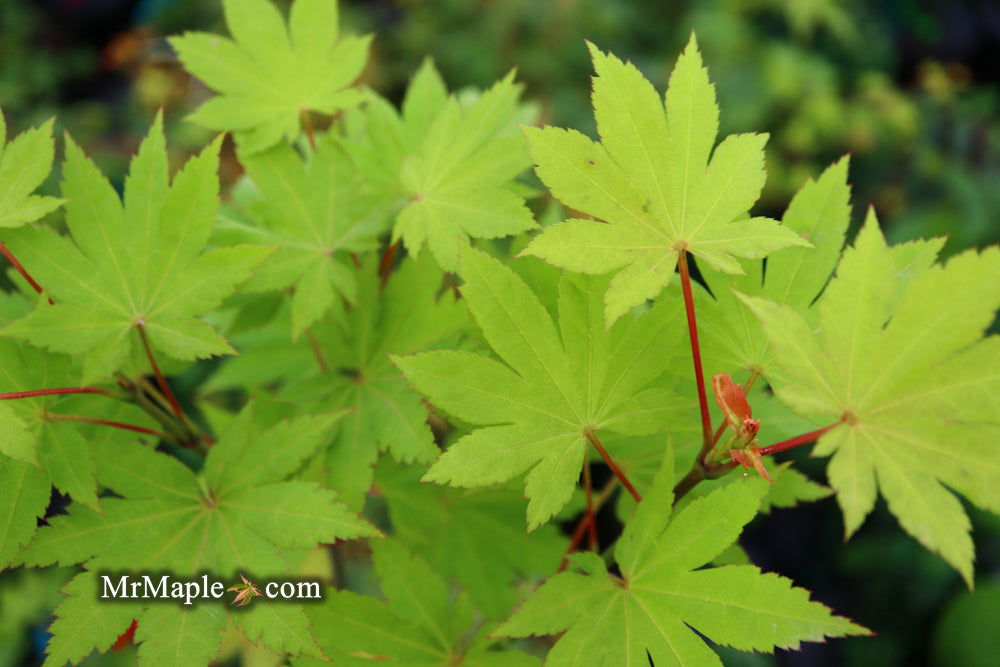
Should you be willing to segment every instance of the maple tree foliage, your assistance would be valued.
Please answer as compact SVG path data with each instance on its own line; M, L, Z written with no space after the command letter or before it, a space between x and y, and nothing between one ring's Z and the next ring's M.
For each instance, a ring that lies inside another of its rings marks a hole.
M428 471L425 479L463 486L479 486L504 481L530 469L525 479L530 530L557 514L569 500L588 446L588 434L604 429L629 435L641 435L662 431L689 403L663 387L650 386L664 370L647 359L677 341L679 314L669 303L604 336L600 304L605 282L600 278L565 276L560 284L559 328L527 287L513 272L480 251L468 250L462 257L463 298L490 344L506 366L483 356L453 351L431 352L394 360L412 382L438 406L467 421L491 426L476 430L454 444Z
M79 664L95 651L131 651L143 665L201 665L228 660L357 665L721 664L709 643L768 653L870 631L828 609L780 574L761 572L740 545L741 531L773 510L836 495L849 538L883 496L901 526L973 584L974 546L961 500L998 514L998 338L987 334L1000 301L998 248L964 251L938 264L943 239L887 245L873 211L845 250L852 214L846 157L803 185L779 221L751 215L764 183L764 134L719 136L719 106L694 36L673 67L665 97L632 65L591 45L597 142L569 128L537 127L512 72L485 90L452 94L429 59L416 71L399 106L355 82L366 64L369 37L342 37L335 0L293 0L287 18L268 0L225 0L230 38L193 32L170 39L186 69L216 92L189 120L234 136L243 177L223 189L218 176L221 134L170 176L162 118L158 115L131 162L121 195L68 134L62 142L60 197L45 194L57 147L50 122L11 138L0 114L0 250L8 264L9 289L0 292L0 566L53 591L46 665ZM222 577L230 599L189 605L99 598L102 573ZM549 193L569 209L568 220L540 227L526 200L539 194L522 179L531 163ZM266 582L303 577L322 580L321 603L271 599ZM825 487L773 454L815 442L814 453L829 457ZM596 512L609 502L625 529L597 535ZM692 281L688 264L697 262L704 283Z
M596 72L592 97L601 142L595 142L578 132L551 127L525 129L540 178L565 205L593 216L594 220L572 219L546 229L523 251L573 271L601 274L618 270L606 293L606 318L609 325L631 308L659 294L673 275L678 252L688 251L714 269L730 273L744 273L738 257L759 258L781 248L809 243L772 219L746 217L764 185L764 134L731 135L716 147L719 111L694 35L672 72L664 103L637 68L590 46Z
M100 381L120 369L138 340L133 331L145 330L153 347L176 359L188 360L235 352L226 341L199 317L215 308L273 251L269 247L246 245L204 250L218 206L218 140L189 161L170 183L162 124L159 115L131 164L123 202L95 164L67 137L62 189L66 202L66 223L72 235L72 241L45 226L24 227L7 244L21 260L31 264L33 274L56 303L41 302L31 314L6 326L4 332L50 350L83 356L82 383Z
M552 649L545 663L553 665L575 665L586 659L594 664L646 665L651 657L656 665L722 664L708 646L692 632L693 628L715 642L744 650L772 651L775 647L796 648L802 640L822 641L825 636L868 634L866 629L830 613L826 607L809 600L808 592L793 587L788 579L765 573L750 565L731 565L700 569L735 541L744 525L753 517L768 485L760 479L741 479L694 501L672 516L673 457L668 453L650 491L631 518L617 544L614 555L622 576L610 574L604 561L592 553L576 554L575 563L580 572L563 572L551 578L493 634L518 637L534 634L554 634L568 629Z
M314 110L328 115L361 102L361 93L352 86L365 64L370 37L339 37L338 4L329 0L295 0L286 23L277 8L268 0L224 0L223 8L232 39L206 33L195 32L173 37L170 41L186 69L220 94L207 101L192 114L191 120L214 130L236 130L243 149L249 152L263 150L285 139L293 141L301 133L300 114Z

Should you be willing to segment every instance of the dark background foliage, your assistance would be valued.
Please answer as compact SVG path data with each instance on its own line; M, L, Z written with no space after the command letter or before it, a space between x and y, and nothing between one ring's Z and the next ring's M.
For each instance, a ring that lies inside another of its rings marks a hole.
M486 86L514 66L542 120L594 132L588 99L590 66L584 38L633 61L662 89L676 53L695 29L721 98L723 131L769 131L768 178L760 212L779 216L792 193L810 176L844 153L850 152L856 222L869 202L875 204L890 239L896 242L922 236L949 235L945 254L1000 241L1000 3L990 0L919 1L797 0L357 0L340 3L345 30L377 34L365 82L395 99L425 55L433 56L451 87ZM818 666L833 665L995 665L1000 653L996 630L1000 623L1000 520L971 508L977 546L977 595L969 596L955 572L903 534L883 506L845 547L840 514L832 498L756 520L743 540L755 563L789 576L835 608L877 631L877 638L836 641L773 657L724 652L726 664ZM163 37L189 28L225 32L219 3L213 0L8 0L0 3L0 100L12 131L54 115L119 183L128 160L158 107L164 109L174 150L191 152L207 141L207 132L182 120L209 93L182 71ZM12 593L8 586L0 608L0 662L36 664L44 646L45 611L55 602ZM822 480L823 466L801 454L797 465ZM234 180L240 167L230 158L223 178Z

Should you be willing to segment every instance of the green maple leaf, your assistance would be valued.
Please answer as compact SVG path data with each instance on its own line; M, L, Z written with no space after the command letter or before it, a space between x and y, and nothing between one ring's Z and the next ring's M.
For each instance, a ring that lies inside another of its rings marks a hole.
M311 606L308 611L319 644L336 664L361 665L384 661L416 667L446 666L517 667L537 665L538 659L518 651L490 651L496 642L488 639L481 630L468 645L467 636L473 628L474 614L465 594L453 599L446 583L419 556L414 556L395 539L372 544L374 565L380 580L385 602L346 591L329 591L321 606ZM295 663L312 666L328 663L309 660Z
M51 481L46 471L33 464L0 456L0 486L4 491L0 496L0 567L6 566L14 559L20 547L29 541L36 532L38 518L43 516L50 501Z
M225 18L233 39L207 33L189 32L169 39L186 69L220 94L206 102L190 116L190 120L218 131L236 130L241 147L246 153L264 150L285 138L293 142L300 134L300 115L312 111L329 114L360 103L363 95L350 85L359 77L366 60L370 37L338 37L338 10L335 0L295 0L291 8L287 27L278 9L269 0L223 0Z
M782 224L810 241L814 248L790 248L767 258L767 273L760 262L745 262L746 276L713 274L705 277L713 296L696 286L698 294L696 298L702 352L707 375L744 369L767 375L774 362L774 353L756 318L736 295L736 291L751 296L760 296L807 314L810 305L829 280L839 258L851 217L850 190L847 181L848 161L846 157L828 167L815 181L811 179L795 194L782 219Z
M522 494L512 486L471 491L419 483L420 471L415 467L390 466L380 463L376 470L375 482L381 496L387 500L395 538L425 558L435 570L449 581L457 581L477 608L489 618L502 618L520 598L513 581L555 571L568 542L553 525L543 526L529 536L524 531Z
M408 261L393 275L385 289L380 291L376 262L369 258L358 273L359 291L358 306L343 311L342 303L334 306L339 311L315 328L325 357L335 366L329 372L288 386L278 394L280 399L295 404L312 402L317 410L351 410L337 427L332 444L327 451L329 487L338 490L347 504L359 507L372 481L372 468L380 451L388 451L396 461L429 463L439 452L427 422L427 409L391 361L389 356L445 347L454 342L468 323L465 311L448 290L439 295L443 274L432 260Z
M664 104L652 86L634 66L590 46L596 72L592 98L601 142L595 142L576 131L550 127L525 129L539 177L566 206L587 214L595 219L573 219L548 227L523 252L572 271L597 274L617 271L606 293L605 309L608 326L633 307L659 294L672 277L679 252L688 251L713 269L740 275L744 270L736 257L761 258L778 249L809 243L772 219L747 216L764 186L764 134L732 134L713 149L718 131L719 108L693 35L670 78Z
M68 663L75 665L80 663L93 651L104 652L115 642L119 635L126 631L134 618L141 612L143 604L128 600L123 600L110 604L99 599L100 589L97 574L85 571L78 574L63 586L62 591L65 596L54 611L55 618L48 628L51 637L46 645L45 667L62 667Z
M103 500L103 514L73 504L68 515L52 518L20 556L25 563L36 567L54 562L69 564L87 561L89 567L136 570L164 569L182 575L208 570L228 577L239 570L264 575L283 573L287 570L283 549L305 549L340 538L378 535L378 531L337 502L333 493L313 483L285 479L318 449L342 413L288 420L264 430L257 427L251 407L244 410L210 451L200 478L175 459L135 444L93 443L99 481L122 497Z
M292 302L292 330L294 338L327 312L338 295L353 304L358 298L357 282L349 254L366 252L375 248L382 225L372 199L358 194L362 187L347 157L330 135L320 136L317 148L305 163L288 144L282 144L253 155L241 155L241 161L263 198L252 205L250 213L259 226L244 235L255 242L278 245L278 250L245 286L246 290L274 290L294 286Z
M464 253L460 273L465 281L461 293L491 347L504 363L479 355L453 351L440 351L393 359L409 380L437 406L469 423L485 425L455 442L431 468L424 479L472 488L507 480L527 471L528 528L536 528L565 506L575 487L588 446L588 434L603 430L635 436L663 431L677 414L687 414L688 403L663 387L650 386L662 373L680 340L683 315L674 302L663 303L637 319L629 320L605 334L599 299L608 282L604 278L566 275L560 285L558 326L528 286L512 271L484 253L470 248Z
M31 194L49 176L54 154L54 142L52 136L52 119L39 127L27 130L6 144L6 123L0 110L0 228L18 227L34 221L55 210L62 204L63 200L52 197Z
M26 227L12 232L8 245L55 301L55 306L42 301L32 313L6 327L2 333L29 341L48 350L83 356L83 384L95 382L120 368L135 345L131 333L142 325L153 347L176 359L189 360L233 352L231 346L198 316L213 310L272 250L255 246L217 248L202 252L211 230L218 204L218 152L221 138L190 160L168 185L168 168L161 119L159 115L132 162L125 188L124 205L109 182L68 136L62 186L71 241L47 227Z
M470 238L494 238L515 234L537 226L530 212L511 181L530 165L523 138L516 133L517 107L520 86L513 83L513 72L469 104L450 96L434 67L428 60L416 75L407 92L401 115L387 102L373 96L364 115L365 133L348 148L359 167L399 212L392 233L393 243L401 239L411 255L417 256L425 243L443 270L455 271L461 246Z
M846 535L854 533L874 507L878 489L904 529L955 567L971 586L973 551L969 520L959 500L942 485L950 487L981 507L1000 513L1000 496L995 480L1000 471L992 452L1000 432L1000 373L1000 336L981 337L1000 304L1000 282L992 278L1000 273L1000 248L963 252L942 265L931 265L941 242L923 242L888 248L872 212L851 248L845 251L833 279L806 318L791 307L752 297L744 299L760 319L777 359L769 379L779 398L796 411L817 420L842 422L820 439L814 453L832 456L827 473L844 513Z
M691 628L715 643L747 651L771 652L776 648L798 648L801 641L822 641L827 637L870 634L866 629L831 613L827 607L809 600L808 591L793 587L791 580L745 565L702 568L732 545L755 514L768 485L762 479L745 477L692 502L672 515L673 455L668 453L650 493L642 500L618 542L614 553L622 577L609 574L603 561L592 552L573 556L581 572L563 572L551 578L492 634L511 637L564 633L549 653L546 665L577 665L584 655L592 664L635 665L722 665L720 659Z
M24 484L35 484L37 493L17 496L24 500L33 495L39 504L33 509L40 513L48 502L48 487L50 483L79 502L98 510L97 485L94 475L95 468L89 452L89 444L77 427L59 419L60 415L74 415L78 412L71 407L81 403L75 396L49 395L0 402L0 455L34 466L39 470L30 473L11 462L10 475L21 469ZM0 339L0 391L9 392L33 390L38 388L75 386L79 375L73 371L70 359L61 355L49 354L18 341ZM33 524L34 518L18 512L19 503L14 503L14 515L19 514L24 522ZM26 493L30 490L22 486L21 491Z
M180 578L208 571L227 577L251 571L262 576L283 576L291 569L285 553L343 539L379 535L378 531L335 499L335 494L317 484L285 479L318 449L341 413L288 420L263 430L258 427L251 408L246 408L209 452L200 478L175 459L134 444L93 443L99 481L122 497L103 499L103 514L75 504L67 515L54 517L19 555L19 560L28 566L83 563L92 571L169 571ZM260 604L239 619L245 635L276 650L297 654L318 655L301 606Z
M0 485L5 491L0 497L0 566L7 564L15 555L19 546L29 540L36 530L38 517L43 515L49 503L52 485L75 500L96 510L100 509L94 463L90 450L90 440L81 425L61 420L62 415L86 415L91 417L129 421L140 426L150 422L142 413L127 406L111 403L108 399L60 395L50 395L0 401ZM0 339L0 393L27 391L42 388L76 386L78 378L69 358L44 352L19 341ZM117 438L133 439L115 431Z
M202 604L189 607L159 604L149 606L137 619L138 623L134 637L139 646L138 661L140 665L172 667L185 667L193 665L209 665L218 652L227 615L223 609L211 604ZM117 607L117 603L111 605L103 602L103 606Z
M218 651L227 615L224 609L208 604L191 606L155 604L147 606L142 601L118 600L111 603L100 599L102 585L94 572L83 571L63 587L64 598L56 608L55 619L47 630L52 636L46 646L46 667L61 667L67 663L78 664L93 651L104 653L129 626L134 619L137 623L134 639L139 644L138 665L173 666L208 665Z

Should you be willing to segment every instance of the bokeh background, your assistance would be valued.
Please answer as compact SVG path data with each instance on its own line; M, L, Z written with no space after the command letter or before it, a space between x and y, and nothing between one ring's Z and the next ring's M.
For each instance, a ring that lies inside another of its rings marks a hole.
M341 0L342 25L347 31L377 34L364 82L395 100L426 54L434 58L451 88L487 86L515 66L542 120L594 132L588 97L590 66L584 38L633 61L662 91L676 55L695 29L720 96L723 131L769 131L768 177L760 213L779 217L794 190L841 154L850 153L856 225L867 205L874 204L891 241L947 234L945 254L1000 241L1000 2L993 0L556 0ZM1000 665L1000 520L967 505L974 522L977 551L977 593L969 595L955 572L903 534L882 505L846 547L836 502L829 499L755 521L743 542L758 565L790 576L825 602L878 632L873 639L842 640L773 657L723 652L726 665L844 665L957 666ZM189 29L225 32L218 0L0 0L0 104L13 131L54 116L117 182L157 109L163 108L175 161L205 144L208 134L183 119L209 92L183 72L164 37ZM60 572L0 577L0 664L39 664ZM815 479L822 479L824 466L805 455L798 464ZM234 181L240 168L230 159L222 177ZM119 661L114 654L98 660L105 664Z

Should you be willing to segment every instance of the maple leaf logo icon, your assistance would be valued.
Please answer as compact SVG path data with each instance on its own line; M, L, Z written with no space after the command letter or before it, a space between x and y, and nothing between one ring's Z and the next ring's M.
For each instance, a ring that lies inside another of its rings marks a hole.
M245 606L251 602L254 597L258 597L262 595L259 589L250 581L245 576L241 575L242 584L237 584L227 589L227 591L233 591L237 593L231 604L237 606Z

